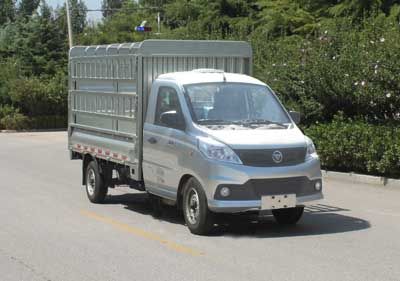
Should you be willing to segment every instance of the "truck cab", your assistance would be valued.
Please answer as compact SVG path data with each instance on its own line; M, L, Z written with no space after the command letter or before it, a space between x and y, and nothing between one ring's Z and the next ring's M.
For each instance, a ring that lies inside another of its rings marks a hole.
M187 224L196 232L208 228L208 220L212 213L234 213L266 209L273 210L274 215L283 223L293 223L300 218L304 203L322 199L322 185L319 159L312 141L297 127L298 114L287 112L271 89L264 83L250 76L211 69L200 69L187 72L179 72L160 75L154 82L149 99L146 119L144 124L143 161L143 173L146 189L152 194L178 202L182 205Z

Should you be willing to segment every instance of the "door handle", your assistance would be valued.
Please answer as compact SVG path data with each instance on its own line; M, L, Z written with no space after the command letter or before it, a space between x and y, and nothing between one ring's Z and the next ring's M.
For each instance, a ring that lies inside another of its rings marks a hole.
M153 137L151 137L148 139L146 140L151 144L156 144L157 143L157 139Z

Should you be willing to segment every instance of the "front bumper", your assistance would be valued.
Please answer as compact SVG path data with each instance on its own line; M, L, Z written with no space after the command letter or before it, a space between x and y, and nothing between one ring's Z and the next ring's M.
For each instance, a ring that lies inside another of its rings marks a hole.
M253 167L241 165L227 164L223 164L216 162L209 162L207 166L201 166L208 168L197 178L202 179L202 185L205 189L208 200L209 209L214 212L231 213L242 212L261 209L261 196L276 194L287 194L296 193L297 205L304 205L309 202L313 202L323 199L323 195L321 191L317 191L312 188L315 182L323 180L320 168L320 162L317 156L300 164L291 166L271 167ZM220 198L218 190L223 186L229 186L235 195L230 198Z
M214 212L221 213L236 213L257 210L261 210L261 200L239 200L235 201L223 200L208 200L208 205L210 210ZM307 205L311 203L315 203L319 200L323 200L323 196L322 192L319 192L311 195L301 196L296 198L298 206L302 206Z

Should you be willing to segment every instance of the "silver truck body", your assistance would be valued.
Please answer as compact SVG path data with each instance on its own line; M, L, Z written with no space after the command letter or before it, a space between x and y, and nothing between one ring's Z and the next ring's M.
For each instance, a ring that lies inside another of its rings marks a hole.
M251 74L252 51L250 46L244 42L147 40L142 42L96 46L79 46L71 48L69 56L69 106L68 145L71 152L82 153L89 153L96 157L129 166L132 179L140 181L142 177L142 171L143 123L146 113L148 96L153 82L160 74L181 71L188 71L201 68L215 68L234 73Z
M273 92L267 85L251 76L252 50L248 43L228 41L185 41L148 40L138 43L102 46L75 47L70 50L70 75L68 143L72 159L83 159L83 182L87 187L88 194L94 192L97 165L107 188L117 184L126 184L149 193L170 203L183 207L187 223L194 233L206 229L193 219L199 214L200 202L204 195L208 211L230 213L258 210L289 209L292 213L275 213L282 221L293 223L301 217L303 205L323 198L320 162L311 140L304 135L294 122L295 113L286 111ZM89 161L98 163L87 169ZM110 170L116 170L118 174L115 179ZM196 189L189 184L202 187Z

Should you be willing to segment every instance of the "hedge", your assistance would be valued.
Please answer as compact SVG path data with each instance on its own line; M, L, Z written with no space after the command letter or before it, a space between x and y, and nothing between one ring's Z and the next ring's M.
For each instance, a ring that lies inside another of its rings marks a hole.
M50 116L38 116L30 118L18 112L16 112L11 115L7 115L0 119L0 129L14 130L39 129L60 129L67 128L67 116L60 116L56 115Z
M375 125L361 121L346 119L342 117L336 117L331 123L323 124L316 124L304 129L306 135L313 139L321 159L321 167L331 170L346 172L353 172L398 178L400 178L400 128L395 126L383 125Z

